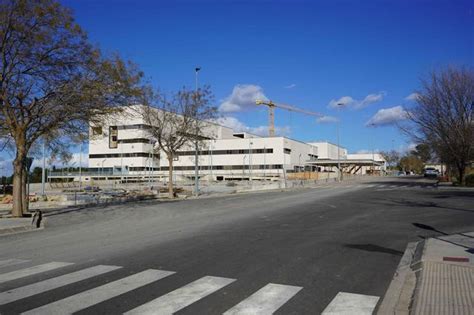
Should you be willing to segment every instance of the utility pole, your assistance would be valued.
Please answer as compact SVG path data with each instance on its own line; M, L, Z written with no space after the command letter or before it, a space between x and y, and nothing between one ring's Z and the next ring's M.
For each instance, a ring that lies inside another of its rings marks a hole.
M196 137L195 144L195 196L199 196L199 170L198 151L198 145L197 134L194 136ZM196 99L198 95L198 73L201 69L201 67L196 67L195 70L195 94Z

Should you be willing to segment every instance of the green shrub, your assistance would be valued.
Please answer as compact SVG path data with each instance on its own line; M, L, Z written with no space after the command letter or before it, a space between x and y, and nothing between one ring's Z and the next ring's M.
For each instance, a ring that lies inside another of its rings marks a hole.
M474 187L474 173L472 174L470 174L465 177L465 185L470 187Z

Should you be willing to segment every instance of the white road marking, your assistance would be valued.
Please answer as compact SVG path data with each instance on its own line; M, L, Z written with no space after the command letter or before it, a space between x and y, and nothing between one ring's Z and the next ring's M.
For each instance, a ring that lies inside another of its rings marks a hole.
M389 187L394 188L400 187L397 185L392 185Z
M351 293L339 292L336 296L325 309L322 313L322 315L371 315L380 297L367 295L355 294Z
M51 262L44 264L35 266L6 273L0 275L0 284L8 281L14 280L32 275L60 268L71 265L74 263L56 262Z
M144 271L118 280L68 297L64 299L48 304L24 313L23 314L37 315L46 314L44 315L57 314L70 314L123 294L153 282L174 274L175 272L149 269Z
M38 294L44 292L77 282L99 275L121 268L118 266L111 266L99 265L53 278L28 285L0 293L0 305L2 305Z
M224 278L218 277L206 276L197 280L171 292L127 312L126 315L137 314L155 314L157 315L172 314L203 298L235 281L235 279Z
M383 188L387 185L378 185L379 188Z
M375 186L376 185L369 184L371 185L366 185L367 188L371 188Z
M242 301L224 313L224 315L243 315L272 314L302 289L302 287L285 285L275 284L269 283L246 299Z
M30 260L14 259L7 259L9 260L4 260L0 261L0 268L13 265L24 263L28 262Z

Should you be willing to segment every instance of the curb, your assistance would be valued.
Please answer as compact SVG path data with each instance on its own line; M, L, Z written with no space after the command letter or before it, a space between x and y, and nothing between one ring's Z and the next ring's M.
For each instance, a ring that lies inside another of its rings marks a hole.
M380 315L397 314L409 314L415 290L417 279L414 271L412 270L413 262L419 260L423 251L424 245L424 241L419 242L412 242L408 243L407 247L401 259L390 284L376 313Z
M37 229L33 224L8 228L6 228L0 229L0 237L5 236L23 233L28 232L33 232L37 231L44 230L46 221L47 220L44 216L41 222L41 226Z

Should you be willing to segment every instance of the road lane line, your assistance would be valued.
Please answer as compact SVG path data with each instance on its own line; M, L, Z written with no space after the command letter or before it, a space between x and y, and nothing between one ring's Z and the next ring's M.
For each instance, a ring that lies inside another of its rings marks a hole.
M127 312L126 315L139 314L155 314L157 315L172 314L209 295L235 281L235 279L207 276L206 276L195 281L162 296Z
M270 283L257 291L246 299L242 301L224 313L224 315L229 315L270 314L274 313L277 310L302 289L302 287L285 285L275 284Z
M71 314L128 292L174 274L172 271L166 271L149 269L144 271L92 289L79 293L57 301L23 313L24 314L35 315L66 314Z
M14 289L0 293L0 306L9 303L51 290L70 284L77 282L96 276L121 268L118 266L113 266L100 265L88 268L39 282Z
M6 273L0 275L0 284L8 281L14 280L32 275L60 268L71 265L74 263L56 262L51 262L44 264L35 266Z
M325 309L322 313L322 315L370 315L373 311L377 304L379 297L366 295L356 294L351 293L339 292L336 296Z
M4 260L0 261L0 268L10 266L19 264L28 262L30 260L14 259L7 259L9 260Z

